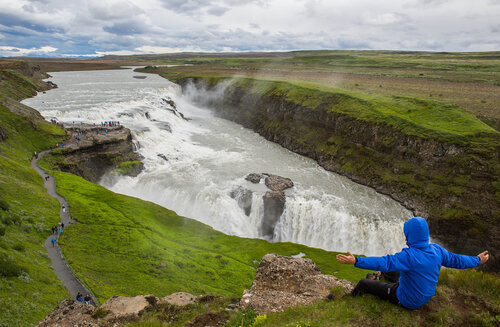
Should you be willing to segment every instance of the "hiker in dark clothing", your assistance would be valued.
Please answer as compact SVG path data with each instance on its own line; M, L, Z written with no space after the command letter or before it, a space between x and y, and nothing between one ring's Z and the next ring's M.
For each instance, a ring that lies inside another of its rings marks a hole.
M88 293L84 298L85 304L88 305L90 304L90 301L91 299Z
M351 294L356 295L369 293L403 306L409 309L417 309L429 301L435 293L436 287L441 266L463 269L475 267L486 262L490 258L487 250L476 256L469 256L456 254L449 252L437 244L429 243L429 231L426 219L419 217L413 217L404 224L404 233L406 237L408 247L398 253L381 257L354 257L349 251L347 255L337 255L337 261L346 264L353 264L358 268L378 270L384 272L400 272L399 281L390 284L370 279L362 279L357 285Z
M64 223L61 223L61 226L63 230L64 228Z
M79 291L76 297L76 300L80 302L83 302L83 296Z

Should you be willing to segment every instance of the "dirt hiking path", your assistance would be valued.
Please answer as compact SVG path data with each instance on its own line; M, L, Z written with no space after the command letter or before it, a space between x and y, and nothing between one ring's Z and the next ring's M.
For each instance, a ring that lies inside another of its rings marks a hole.
M68 290L71 298L75 299L78 292L84 295L89 294L92 298L91 303L95 306L95 300L90 291L86 289L73 273L63 258L57 241L54 246L52 243L52 238L58 239L58 231L56 234L52 234L44 241L44 246L51 260L53 268L57 275ZM49 195L57 199L61 205L60 212L61 221L64 225L64 229L75 221L71 219L71 218L67 201L61 196L57 194L56 187L55 178L49 175L42 169L38 166L37 161L49 152L51 150L47 150L40 153L36 159L34 156L31 162L31 166L44 180L44 187L46 188Z

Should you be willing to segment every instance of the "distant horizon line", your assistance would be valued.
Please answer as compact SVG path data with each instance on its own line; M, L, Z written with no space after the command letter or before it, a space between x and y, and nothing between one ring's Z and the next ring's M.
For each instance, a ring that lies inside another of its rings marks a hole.
M174 55L193 54L255 54L289 53L300 52L390 52L413 53L433 53L438 54L457 53L500 53L500 50L494 50L458 51L423 50L408 50L370 49L318 49L314 50L308 49L302 49L298 50L252 50L230 51L187 51L177 52L151 53L121 54L106 54L102 55L96 54L76 54L74 55L64 54L57 56L36 55L14 56L8 56L0 55L0 59L31 59L35 58L44 59L93 59L109 57L126 57L149 56Z

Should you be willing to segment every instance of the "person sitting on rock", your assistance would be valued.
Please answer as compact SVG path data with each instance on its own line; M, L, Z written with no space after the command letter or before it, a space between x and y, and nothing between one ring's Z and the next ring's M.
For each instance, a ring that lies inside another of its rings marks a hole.
M83 302L83 296L79 291L76 297L76 300L80 302Z
M476 256L469 256L456 254L449 252L437 244L429 243L429 229L426 220L420 217L413 217L404 224L404 232L408 247L398 253L381 257L354 257L349 251L347 256L340 254L336 255L337 260L344 264L354 264L355 267L386 272L400 272L399 281L394 283L386 283L370 279L362 279L356 286L351 294L355 296L360 294L369 293L402 306L409 309L417 309L429 301L435 293L436 287L441 266L463 269L475 267L486 262L490 258L487 250Z
M86 294L84 298L84 301L86 305L89 305L90 303L91 298L90 298L89 294Z

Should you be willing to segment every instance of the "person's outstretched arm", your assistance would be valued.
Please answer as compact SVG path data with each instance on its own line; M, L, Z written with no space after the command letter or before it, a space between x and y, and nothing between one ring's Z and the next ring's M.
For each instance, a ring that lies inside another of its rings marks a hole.
M402 251L393 255L388 255L381 257L354 257L349 251L347 257L346 255L338 254L336 257L338 261L344 264L354 264L356 267L366 269L377 270L385 272L400 271L406 271L410 269L410 265L406 251Z
M450 252L443 248L439 247L442 253L442 265L446 267L453 268L463 269L476 267L480 264L484 264L489 258L488 251L485 251L476 256L470 256L457 254Z

